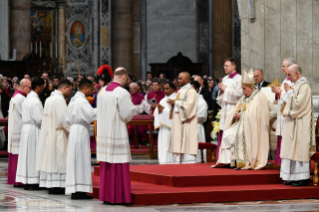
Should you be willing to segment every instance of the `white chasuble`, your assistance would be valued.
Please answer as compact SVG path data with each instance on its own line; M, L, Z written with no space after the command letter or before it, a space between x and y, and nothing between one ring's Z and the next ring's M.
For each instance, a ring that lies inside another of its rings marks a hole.
M171 163L172 161L172 153L171 153L167 151L168 147L168 143L171 135L172 119L170 119L170 115L173 109L171 105L166 102L170 99L174 101L176 97L176 93L175 92L170 95L171 96L166 96L161 100L159 104L165 108L163 110L160 114L157 107L154 112L154 125L155 129L159 129L158 140L158 156L159 164L164 164Z
M180 89L177 94L175 103L174 107L173 118L173 122L171 134L171 138L168 147L168 151L173 153L173 163L196 163L196 156L198 152L198 138L197 109L198 97L197 93L191 85L187 84Z
M131 121L134 115L139 114L143 110L142 106L136 106L132 103L130 94L125 89L119 86L112 91L103 90L98 97L97 114L97 160L110 163L127 163L131 161L131 155L130 146L127 127L127 123Z
M233 76L228 75L223 78L222 82L226 87L226 88L222 94L219 90L217 100L216 98L218 104L219 103L221 107L221 111L219 128L220 130L224 130L224 124L227 116L229 112L233 109L237 102L242 96L243 95L241 85L242 76L236 72L236 73L232 74L232 75L236 74L237 75Z
M8 152L14 154L19 154L20 141L21 137L21 133L23 124L22 115L22 105L25 99L23 95L18 93L12 98L11 98L9 107L8 124Z
M278 136L282 136L282 134L284 127L284 123L285 119L283 115L281 114L280 110L283 103L284 103L283 98L286 94L286 92L284 88L284 83L286 83L290 86L293 86L293 83L287 78L282 82L281 89L281 95L278 97L280 97L277 101L277 112L276 129L276 135Z
M91 163L90 136L90 125L96 118L96 109L92 108L85 96L82 92L78 91L72 99L68 107L67 115L65 121L70 127L67 151L66 178L65 188L66 194L78 192L85 192L92 193L92 186Z
M41 171L40 176L40 187L65 187L65 179L67 156L67 152L69 128L65 121L66 114L68 109L65 99L63 95L59 90L55 90L47 100L46 99L44 110L39 143L37 153L37 165L36 167L38 171Z
M219 152L219 157L215 167L219 167L219 164L227 164L232 162L233 167L235 160L237 163L237 168L246 169L261 169L266 166L267 162L269 147L269 111L268 100L264 94L255 88L250 97L245 98L245 96L242 97L228 115L224 127L224 131L220 149ZM239 120L235 121L234 122L233 117L236 112L240 112L241 116Z
M22 113L23 125L21 135L21 139L19 151L18 163L16 177L16 182L20 182L26 184L38 184L40 175L36 168L36 164L37 146L39 141L41 122L42 122L43 108L42 104L37 93L31 91L27 96L22 106Z
M311 157L316 151L315 132L314 117L311 86L304 77L297 81L293 86L293 90L289 90L286 95L287 99L285 104L284 104L282 113L285 118L284 127L282 138L281 153L279 157L296 161L300 161L309 162Z

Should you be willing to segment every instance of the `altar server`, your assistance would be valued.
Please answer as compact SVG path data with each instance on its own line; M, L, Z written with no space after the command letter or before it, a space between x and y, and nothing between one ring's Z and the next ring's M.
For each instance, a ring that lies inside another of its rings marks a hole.
M152 82L152 88L153 90L146 95L145 94L145 99L146 103L148 103L150 107L149 108L144 111L149 114L153 114L156 107L159 102L165 97L165 93L162 91L161 90L160 85L160 81L156 78L154 78Z
M288 68L288 78L294 84L291 87L288 83L284 83L284 87L286 94L282 97L281 97L284 103L281 109L282 114L285 118L284 123L284 127L282 133L282 141L280 157L282 158L281 164L280 177L285 181L284 185L303 186L309 186L310 170L310 158L316 151L314 116L312 96L312 91L308 81L305 77L302 77L302 70L296 63Z
M280 156L282 139L282 134L284 127L284 123L285 119L283 115L281 114L280 109L284 101L283 100L283 96L285 96L286 90L285 92L284 85L285 83L289 85L290 86L294 85L293 84L288 77L286 77L283 82L280 89L278 86L277 88L274 84L272 87L272 91L276 94L277 112L276 131L277 139L276 156L275 161L277 165L281 165L281 160ZM290 59L284 59L283 61L281 70L283 71L283 74L287 76L289 66L290 66L296 63L293 59L289 58Z
M69 128L65 121L65 118L68 110L65 98L66 98L71 94L72 84L69 80L63 80L59 82L58 89L52 92L50 97L46 101L44 109L43 117L40 136L37 153L37 170L40 171L40 187L44 187L49 188L49 194L65 194L65 189L66 165Z
M167 102L169 99L174 100L175 100L176 96L175 90L176 90L175 84L166 82L164 85L164 91L166 96L161 100L154 112L154 125L155 129L159 129L158 138L158 156L159 164L164 164L171 163L172 161L172 153L171 153L167 151L168 147L168 141L170 140L172 123L172 117L170 117L170 115L173 111L172 110L172 106Z
M254 81L253 70L250 70L247 75L244 69L243 73L242 84L242 88L244 96L239 100L234 108L228 113L224 126L224 131L219 152L219 157L215 167L224 167L227 163L227 166L233 167L237 170L242 169L261 169L266 166L267 162L269 147L269 109L268 98L254 86Z
M9 152L8 161L8 174L7 183L13 185L16 187L23 187L23 184L16 182L16 175L19 152L20 143L21 137L21 133L23 124L22 115L22 105L24 101L26 96L31 90L31 81L27 79L22 79L19 84L19 88L13 95L11 99L9 108L8 127L8 154Z
M70 126L70 130L67 151L66 177L65 190L66 194L72 193L71 198L74 199L92 199L93 197L86 194L87 193L92 193L91 159L90 142L90 125L96 118L96 109L94 109L86 99L86 97L91 95L93 90L93 82L87 79L82 79L79 84L79 90L72 99L68 107L68 110L65 122Z
M97 134L97 158L100 162L100 200L107 204L123 204L132 203L130 178L129 163L131 160L131 154L127 128L127 124L134 116L140 112L139 106L134 106L132 102L129 94L126 89L122 88L127 82L128 76L127 70L119 66L114 73L114 81L103 90L98 97L97 106L98 109L97 114L98 119Z
M242 94L241 84L242 76L236 72L236 62L233 58L229 58L225 60L224 67L225 73L228 75L223 78L222 83L218 83L219 91L218 96L216 100L219 105L220 103L221 109L220 121L219 128L220 130L218 136L218 141L216 157L217 159L219 156L219 151L223 134L224 128L224 124L226 120L226 118L229 113L234 107L239 99L242 97L243 93Z
M20 182L27 185L25 185L25 190L35 190L39 189L39 179L40 175L36 168L36 155L37 145L39 141L40 131L42 121L43 111L43 107L41 102L39 96L42 92L44 88L45 81L38 77L34 77L31 84L32 91L28 95L23 103L22 108L22 113L23 125L21 133L21 139L19 151L19 155L17 171L16 176L16 182Z
M194 88L190 84L190 75L186 72L181 72L178 77L178 82L181 87L176 96L176 100L167 100L173 106L174 104L173 120L170 143L169 141L168 151L173 154L172 159L172 163L196 163L196 156L198 152L198 137L197 114L197 109L198 97L197 93Z

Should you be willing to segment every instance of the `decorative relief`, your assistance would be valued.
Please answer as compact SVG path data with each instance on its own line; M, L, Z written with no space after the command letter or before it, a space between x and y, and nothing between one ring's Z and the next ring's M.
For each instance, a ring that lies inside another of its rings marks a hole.
M110 4L109 0L101 0L101 43L101 48L100 46L101 52L101 59L100 57L101 62L104 61L110 61L110 42L109 38L110 20L110 13L109 9L110 7L109 3Z

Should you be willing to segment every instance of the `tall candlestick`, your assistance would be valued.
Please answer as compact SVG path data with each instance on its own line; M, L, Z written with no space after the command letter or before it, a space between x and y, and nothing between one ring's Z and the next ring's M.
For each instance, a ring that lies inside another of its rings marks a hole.
M40 43L40 57L42 57L42 53L41 40Z
M52 42L50 42L50 58L52 58Z
M58 58L58 51L57 47L57 43L56 41L55 50L56 54L56 58Z

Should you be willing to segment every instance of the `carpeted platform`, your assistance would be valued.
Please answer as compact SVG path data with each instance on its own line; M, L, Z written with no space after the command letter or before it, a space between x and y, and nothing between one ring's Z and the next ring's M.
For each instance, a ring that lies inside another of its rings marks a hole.
M211 164L185 164L181 165L131 165L131 180L133 200L134 205L166 204L187 203L217 202L240 201L271 200L309 198L319 198L319 188L312 185L308 187L300 187L284 186L279 176L279 170L235 170L222 168L216 169L210 169ZM98 198L99 192L99 167L95 167L92 175L94 188L93 191L95 198Z

